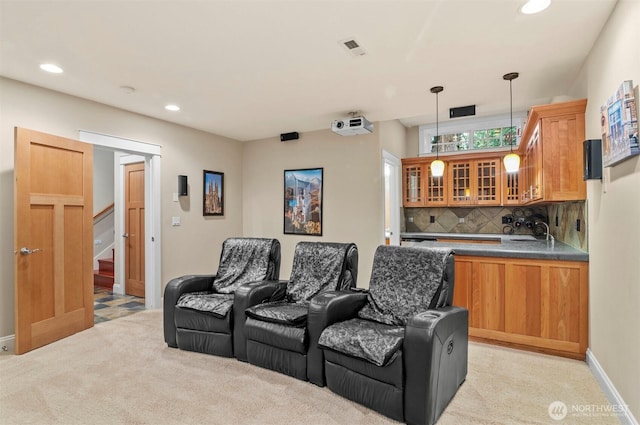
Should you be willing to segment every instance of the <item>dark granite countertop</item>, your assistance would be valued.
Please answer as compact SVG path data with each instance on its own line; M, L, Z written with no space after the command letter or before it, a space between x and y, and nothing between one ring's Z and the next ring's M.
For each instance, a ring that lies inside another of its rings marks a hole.
M474 234L444 233L408 233L401 233L401 239L410 239L421 246L429 246L438 247L449 246L459 255L513 258L543 259L571 261L583 261L588 262L589 256L587 252L577 249L558 241L552 242L529 235ZM479 240L496 241L501 243L465 243L465 240ZM460 239L461 242L437 242L437 238Z

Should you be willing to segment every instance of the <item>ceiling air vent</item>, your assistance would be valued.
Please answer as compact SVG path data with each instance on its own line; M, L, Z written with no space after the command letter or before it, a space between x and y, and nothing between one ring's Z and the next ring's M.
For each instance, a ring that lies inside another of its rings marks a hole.
M366 52L355 39L351 38L349 39L341 40L339 43L345 47L345 48L349 53L351 55L355 57L362 56L366 54Z

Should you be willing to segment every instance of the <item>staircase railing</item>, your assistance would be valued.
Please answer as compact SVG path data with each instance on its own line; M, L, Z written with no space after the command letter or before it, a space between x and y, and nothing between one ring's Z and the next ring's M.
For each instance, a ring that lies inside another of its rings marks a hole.
M114 211L114 203L112 203L94 215L93 219L94 223L95 224L99 222Z

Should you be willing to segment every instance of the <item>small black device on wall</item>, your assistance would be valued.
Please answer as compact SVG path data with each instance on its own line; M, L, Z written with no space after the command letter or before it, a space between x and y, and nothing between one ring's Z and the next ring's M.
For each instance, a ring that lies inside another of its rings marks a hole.
M596 179L602 179L602 146L601 139L592 139L583 141L583 163L584 165L583 180Z
M476 114L475 105L471 105L467 106L450 108L450 118L455 118L468 116L472 116Z
M284 133L280 134L280 138L281 142L283 142L291 140L295 140L299 139L299 133L297 132L291 132L289 133Z
M188 196L188 180L186 175L179 175L178 178L178 196Z

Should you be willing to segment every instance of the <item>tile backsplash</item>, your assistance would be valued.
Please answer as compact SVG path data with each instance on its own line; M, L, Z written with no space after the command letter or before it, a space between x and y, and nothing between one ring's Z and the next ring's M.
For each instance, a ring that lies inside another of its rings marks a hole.
M579 201L575 202L568 202L548 205L547 208L549 219L550 232L556 239L581 250L588 251L587 225L586 206L586 201ZM579 231L578 228L578 220L579 222Z
M503 234L508 230L502 222L502 216L523 217L537 221L545 221L549 226L551 234L558 240L579 249L587 250L585 201L526 207L484 207L462 208L404 208L404 221L402 225L403 231L411 232ZM532 234L531 229L523 226L514 228L514 234ZM581 224L579 231L576 226L577 219Z

